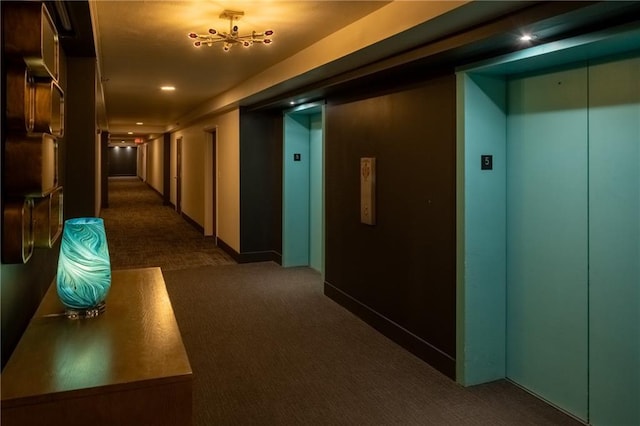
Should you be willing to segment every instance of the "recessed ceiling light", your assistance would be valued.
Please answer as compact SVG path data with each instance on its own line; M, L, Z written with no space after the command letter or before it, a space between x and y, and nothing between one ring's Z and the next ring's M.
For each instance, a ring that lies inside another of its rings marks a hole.
M123 141L122 139L121 143L125 143L124 139Z
M145 123L141 122L136 122L136 125L142 125Z
M175 87L173 86L161 86L161 90L166 91L175 91Z
M520 37L520 41L521 41L525 42L534 40L536 37L535 35L529 34L525 34Z
M126 133L128 133L128 135L133 135L133 132L130 131Z
M295 105L295 101L290 101L290 105Z

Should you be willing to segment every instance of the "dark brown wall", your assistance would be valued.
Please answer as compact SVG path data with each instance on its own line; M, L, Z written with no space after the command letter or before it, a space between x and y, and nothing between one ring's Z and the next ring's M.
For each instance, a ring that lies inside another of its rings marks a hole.
M59 240L53 249L36 249L28 263L24 264L2 264L0 274L2 278L0 299L1 303L1 360L3 369L45 293L55 278L59 249Z
M249 112L241 109L240 120L240 243L241 252L238 261L255 261L272 260L281 263L282 243L282 163L283 121L281 112Z
M137 176L137 147L110 147L108 150L109 166L108 164L109 172L109 176Z
M109 132L103 130L100 134L100 148L101 152L100 159L100 165L101 171L100 175L101 183L101 209L108 208L109 193L108 182L108 166L109 168L108 154Z
M96 57L67 57L67 90L65 94L65 115L66 123L64 144L60 149L60 163L64 168L64 215L65 219L74 217L95 216L96 192L96 134L96 111L95 107L96 77Z
M455 142L455 76L450 74L432 79L416 88L366 99L340 103L329 102L326 109L326 294L355 312L374 326L450 376L454 377L456 307L455 302ZM377 223L373 226L360 224L360 188L359 167L360 157L375 157L377 165Z

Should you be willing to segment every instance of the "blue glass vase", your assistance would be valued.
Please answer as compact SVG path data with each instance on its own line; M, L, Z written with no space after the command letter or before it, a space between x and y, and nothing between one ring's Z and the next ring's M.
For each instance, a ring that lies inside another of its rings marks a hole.
M96 316L104 310L104 301L111 286L111 273L110 260L103 219L91 217L87 218L77 218L66 220L64 226L57 272L57 292L60 299L67 309L67 316L72 318L91 317Z

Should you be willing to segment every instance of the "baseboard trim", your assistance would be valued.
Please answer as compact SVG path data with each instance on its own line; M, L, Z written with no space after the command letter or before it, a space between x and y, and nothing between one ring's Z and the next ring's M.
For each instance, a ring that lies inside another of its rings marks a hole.
M331 284L325 281L324 286L324 294L331 299L353 313L375 329L404 348L429 364L451 379L455 380L455 359L440 350L381 314L357 300Z
M281 254L274 251L247 252L243 253L239 253L234 249L218 237L217 240L217 246L228 254L238 263L249 263L271 261L281 264Z
M239 263L248 263L259 262L272 261L282 265L282 258L281 254L274 251L261 251L259 252L246 252L240 253L240 259Z
M181 216L185 221L191 225L202 234L204 234L204 228L200 225L198 223L183 212L181 212Z
M143 181L146 185L149 188L158 195L162 198L164 198L164 195L159 191L147 182ZM140 179L141 181L143 180L141 179Z

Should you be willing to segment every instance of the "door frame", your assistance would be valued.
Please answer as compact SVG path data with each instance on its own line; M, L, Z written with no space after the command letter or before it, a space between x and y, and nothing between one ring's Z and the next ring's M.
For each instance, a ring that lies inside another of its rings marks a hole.
M176 181L176 204L175 208L178 213L181 214L181 196L182 188L181 190L182 182L182 149L183 137L181 136L176 139L176 175L174 178Z
M204 193L203 195L205 212L204 235L215 237L217 242L218 218L218 164L217 160L218 156L218 126L211 126L203 129L205 139L204 156L204 168L205 172Z

